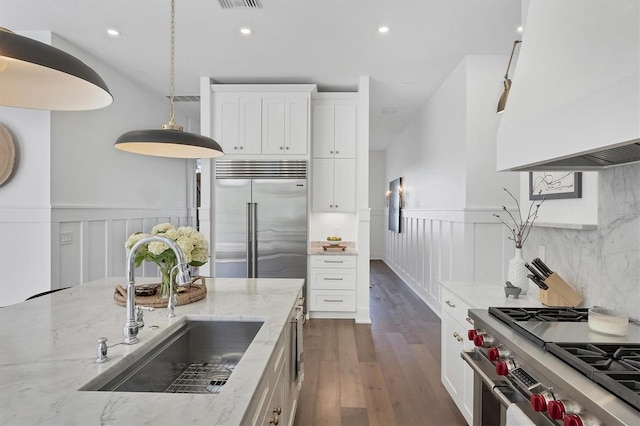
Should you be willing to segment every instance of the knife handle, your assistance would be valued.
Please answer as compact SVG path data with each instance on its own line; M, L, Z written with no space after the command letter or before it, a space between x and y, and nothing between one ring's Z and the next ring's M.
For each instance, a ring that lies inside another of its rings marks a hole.
M536 266L548 277L554 272L539 258L535 258L532 263Z
M548 286L543 282L537 279L534 275L530 274L528 274L527 277L532 281L542 290L547 290L548 288Z
M527 263L526 262L524 266L540 281L544 281L545 277L542 276L537 270Z

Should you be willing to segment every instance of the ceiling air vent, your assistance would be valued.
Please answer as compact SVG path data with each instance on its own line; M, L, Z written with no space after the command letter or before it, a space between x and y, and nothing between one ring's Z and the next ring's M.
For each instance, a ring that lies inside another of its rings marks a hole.
M249 8L262 8L261 4L260 4L259 0L218 0L222 8L228 9Z

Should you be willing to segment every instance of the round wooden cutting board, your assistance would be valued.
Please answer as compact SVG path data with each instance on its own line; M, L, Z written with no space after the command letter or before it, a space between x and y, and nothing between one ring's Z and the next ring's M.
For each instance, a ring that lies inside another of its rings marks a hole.
M15 165L15 148L13 140L8 130L0 123L0 187L11 175Z

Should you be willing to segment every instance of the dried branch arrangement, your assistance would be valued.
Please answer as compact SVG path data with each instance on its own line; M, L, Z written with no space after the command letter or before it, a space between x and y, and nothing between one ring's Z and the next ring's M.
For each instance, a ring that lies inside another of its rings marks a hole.
M544 197L537 205L535 200L530 204L526 218L523 219L520 204L518 200L510 191L505 188L502 189L516 202L518 216L517 218L504 206L502 206L502 210L509 216L505 219L498 214L492 214L496 217L510 230L512 235L507 238L515 242L515 246L518 250L522 248L528 236L535 221L538 217L538 210L544 201Z

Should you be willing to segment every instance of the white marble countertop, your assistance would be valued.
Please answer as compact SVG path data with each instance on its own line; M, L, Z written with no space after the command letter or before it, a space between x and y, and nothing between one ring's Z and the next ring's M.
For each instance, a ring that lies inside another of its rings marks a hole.
M541 307L543 306L539 299L539 289L532 283L526 295L520 295L518 299L511 297L505 297L504 289L504 285L496 283L450 281L452 282L442 282L441 286L450 291L471 308L487 308L492 306L507 307Z
M310 241L308 249L308 255L357 255L356 244L352 241L343 241L342 243L346 246L345 250L341 250L336 248L330 248L325 250L323 246L328 244L328 241Z
M239 425L244 415L303 284L303 279L207 279L208 297L192 304L176 306L176 318L168 319L166 308L145 313L145 327L137 334L141 342L135 345L119 345L109 348L110 362L95 365L98 337L108 337L108 346L123 341L122 331L127 311L113 302L114 285L123 282L123 278L108 278L0 309L1 330L0 361L0 425L46 425L191 424ZM77 391L101 373L115 366L137 351L141 351L161 338L166 331L175 329L186 319L264 320L263 325L219 395ZM137 284L154 280L138 279ZM157 330L151 330L152 325L160 326Z

